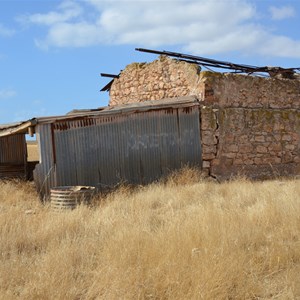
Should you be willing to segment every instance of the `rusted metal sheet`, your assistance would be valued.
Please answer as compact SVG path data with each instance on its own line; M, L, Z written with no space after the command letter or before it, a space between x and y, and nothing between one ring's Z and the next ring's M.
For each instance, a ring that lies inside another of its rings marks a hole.
M49 197L51 188L57 186L69 186L86 185L99 187L112 186L123 181L138 184L145 184L153 181L175 169L187 164L201 166L201 153L199 103L193 98L184 98L179 101L159 101L161 104L150 103L113 108L107 108L95 113L78 114L51 118L39 118L36 126L37 138L40 149L41 160L34 170L34 178L39 192L42 197Z
M18 165L16 164L0 164L0 179L4 179L19 178L25 179L26 175L26 166L23 164Z
M22 134L16 134L18 135L13 135L5 137L1 137L0 140L0 163L6 163L23 164L24 162L24 158L27 154L26 149L26 145L25 136Z
M201 160L199 114L199 108L197 104L192 107L184 108L180 107L117 115L101 115L91 118L57 122L38 126L40 138L42 163L36 166L35 175L39 188L42 193L48 194L52 186L75 185L90 185L99 187L116 184L122 181L138 184L148 183L159 178L172 170L177 169L186 164L201 166Z
M13 135L5 137L0 137L0 178L25 178L26 176L27 151L25 136L22 134L16 134L18 135Z
M41 161L37 164L33 172L34 182L35 180L36 187L41 196L48 195L50 194L50 188L56 186L56 169L54 161L54 156L53 151L54 147L52 137L53 133L51 129L51 124L45 124L42 126L38 126L36 131L38 144L40 148L39 150L40 154Z

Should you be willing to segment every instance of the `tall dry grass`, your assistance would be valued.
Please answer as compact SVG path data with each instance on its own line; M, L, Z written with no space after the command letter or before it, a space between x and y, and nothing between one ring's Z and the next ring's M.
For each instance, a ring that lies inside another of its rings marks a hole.
M173 176L164 182L134 189L123 187L110 194L90 208L83 206L70 212L56 213L41 205L31 185L18 183L0 183L0 299L300 299L300 180L257 182L253 183L243 179L220 184L199 179L192 171L187 171L182 175Z

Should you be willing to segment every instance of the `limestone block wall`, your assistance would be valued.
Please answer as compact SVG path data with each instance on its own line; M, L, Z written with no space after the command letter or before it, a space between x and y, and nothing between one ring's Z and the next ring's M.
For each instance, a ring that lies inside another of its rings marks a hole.
M277 176L291 176L300 174L300 111L292 109L283 110L277 109L255 108L217 108L205 107L201 109L202 123L201 122L202 135L202 150L203 168L207 170L210 175L219 178L228 178L238 175L245 175L252 178L262 179Z
M162 56L157 60L149 64L141 63L134 63L127 66L122 72L119 78L114 80L113 84L110 90L110 98L109 105L113 106L121 104L130 103L141 102L149 100L160 100L164 98L169 98L199 94L199 91L195 91L194 89L199 87L198 83L200 79L199 74L200 70L198 66L193 64L189 64L181 61L177 61L164 56Z
M164 57L160 57L159 59L149 64L131 64L122 72L120 78L115 80L110 90L110 105L114 105L190 95L194 95L199 99L201 114L201 136L203 169L210 175L221 179L239 175L244 175L254 178L266 178L285 175L289 176L300 175L300 80L266 78L232 74L214 73L205 71L200 72L198 66Z
M300 109L300 80L265 78L256 76L240 75L230 73L226 74L206 72L201 72L200 75L201 81L204 91L204 99L199 93L198 97L210 104L214 104L220 107L260 108L289 109Z
M203 168L208 170L210 175L219 178L228 178L239 174L255 178L267 178L275 176L292 176L300 174L300 82L296 80L266 78L228 74L207 74L202 74L202 81L205 86L203 105L201 111L202 147L203 151Z

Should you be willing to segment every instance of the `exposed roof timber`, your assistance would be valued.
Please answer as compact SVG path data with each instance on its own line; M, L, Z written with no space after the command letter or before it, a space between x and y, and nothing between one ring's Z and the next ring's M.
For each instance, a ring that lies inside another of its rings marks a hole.
M265 66L261 67L242 64L238 64L224 61L220 61L203 57L186 54L175 52L154 50L141 48L134 49L137 51L173 57L175 57L186 62L191 63L197 64L200 66L215 68L221 68L230 70L234 70L234 72L245 73L250 74L261 73L265 73L272 77L276 77L276 76L280 75L284 78L294 79L299 77L300 67L290 68L275 67Z
M34 127L36 124L36 119L32 119L30 120L17 123L10 124L4 125L0 125L0 137L2 137L17 134L27 134L28 132L28 128L30 127Z
M290 68L275 67L265 66L261 67L244 64L238 64L230 62L224 61L220 61L216 60L193 55L185 54L177 52L153 50L149 49L141 48L135 48L136 52L137 51L154 54L164 55L177 58L178 60L199 65L204 67L210 70L210 68L219 68L229 70L233 70L234 73L244 73L248 74L268 76L273 77L281 76L282 78L295 79L300 79L300 67ZM108 90L109 92L115 78L119 78L120 74L116 75L112 74L101 73L100 75L103 77L107 77L114 78L99 91L103 92Z
M102 73L100 73L100 76L103 77L114 78L111 81L100 90L101 92L105 91L109 91L111 87L111 85L112 85L115 78L119 78L120 74L120 72L118 75L114 74Z
M99 91L102 91L100 92L109 91L113 83L114 79L113 79Z
M4 130L4 129L13 127L14 126L16 127L22 124L23 123L21 120L20 122L16 122L8 124L1 124L0 126L0 130Z
M115 78L119 78L119 75L104 73L100 73L100 76L103 77Z

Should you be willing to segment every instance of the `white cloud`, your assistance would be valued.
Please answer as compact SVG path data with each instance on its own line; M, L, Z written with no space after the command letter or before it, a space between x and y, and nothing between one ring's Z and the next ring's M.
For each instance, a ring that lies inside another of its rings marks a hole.
M11 89L0 89L0 100L5 100L13 97L17 95L17 92L15 90Z
M15 31L4 26L5 25L0 24L0 36L5 37L12 37L10 36L14 35Z
M104 10L100 16L98 23L105 31L114 43L127 44L135 44L151 46L182 44L189 44L195 41L212 39L222 35L227 31L231 30L254 16L254 8L243 1L218 2L202 0L195 1L162 1L158 3L149 1L145 1L140 3L124 1L118 4ZM230 17L227 12L230 10L231 12ZM220 20L222 20L222 24L220 27Z
M293 7L289 6L278 7L272 6L269 8L271 15L272 19L275 20L281 20L293 17L297 14L296 13Z
M95 25L84 22L79 22L74 24L64 23L60 23L55 25L50 28L47 36L46 40L40 40L36 39L35 42L38 47L43 48L48 48L48 46L65 47L76 47L89 46L101 43L102 39L101 38L100 29Z
M269 36L262 43L260 49L259 47L259 52L264 55L268 55L282 57L296 57L300 58L300 43L299 41L295 41L287 37L283 36Z
M138 1L126 0L110 1L86 0L81 2L64 1L56 10L46 14L39 14L28 16L27 21L31 23L47 25L48 31L45 37L36 39L36 45L42 48L55 47L84 47L105 44L113 44L117 45L128 44L145 47L168 47L176 45L196 54L207 55L229 51L240 51L244 53L265 55L267 50L268 55L292 57L300 57L300 40L293 40L287 37L277 35L266 27L258 23L260 14L250 0L213 1L209 0L142 0ZM281 17L291 14L292 10L277 9L273 8L273 17L279 17L281 10ZM284 38L286 44L281 44ZM90 13L84 14L84 10ZM292 50L288 47L293 45Z
M21 16L17 19L20 21L24 23L30 23L42 25L46 25L51 26L60 23L72 20L72 19L76 18L82 14L82 8L77 3L67 0L69 1L64 1L60 6L59 4L57 11L52 11L45 14L36 14Z
M245 25L233 31L229 31L225 30L221 36L214 35L212 38L206 36L205 39L201 39L200 41L191 42L185 47L187 51L197 54L200 50L202 53L213 54L220 53L221 48L223 52L235 51L252 52L257 51L259 46L263 41L264 34L261 29L261 28L254 25Z

